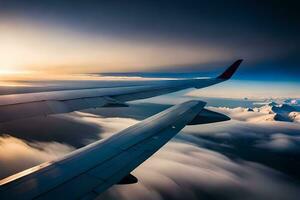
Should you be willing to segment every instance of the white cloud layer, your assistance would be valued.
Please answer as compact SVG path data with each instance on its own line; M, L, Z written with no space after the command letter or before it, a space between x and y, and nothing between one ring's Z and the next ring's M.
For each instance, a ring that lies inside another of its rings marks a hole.
M9 136L2 136L0 139L0 164L1 168L0 175L0 179L5 177L34 166L42 163L48 161L53 160L66 154L74 150L74 148L70 146L63 144L55 142L51 142L47 143L45 142L27 143L19 139Z
M212 150L211 147L228 148L234 148L233 144L218 142L219 141L251 141L247 148L278 152L299 152L300 138L295 133L300 133L300 124L296 123L267 120L265 117L273 114L266 112L249 112L244 108L210 108L229 115L233 120L216 124L187 127L175 139L171 141L157 153L136 169L133 173L139 180L138 184L128 185L120 185L114 186L100 196L100 199L138 200L143 199L159 200L170 199L178 200L183 199L231 199L235 200L244 199L266 199L279 200L283 199L296 200L300 194L299 186L294 183L283 173L261 164L241 158L233 158L226 156L225 152ZM9 174L64 155L74 149L67 145L55 142L33 142L29 143L15 138L6 136L0 138L0 163L3 174ZM138 122L138 120L127 118L104 118L97 115L80 112L67 116L78 121L99 125L102 131L98 137L108 137L121 130Z
M135 200L142 199L151 199L155 200L168 199L189 199L193 200L202 199L279 199L297 199L300 194L300 190L294 185L286 181L280 173L259 164L242 161L234 161L219 153L194 146L190 144L171 142L169 144L134 171L134 175L139 178L139 183L134 185L120 186L115 186L108 191L99 198Z

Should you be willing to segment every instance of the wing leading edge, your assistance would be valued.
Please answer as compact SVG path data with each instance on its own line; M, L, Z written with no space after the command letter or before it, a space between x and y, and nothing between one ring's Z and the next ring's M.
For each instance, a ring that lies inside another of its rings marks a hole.
M129 85L106 87L108 86L89 89L78 89L42 92L20 94L0 95L0 123L8 122L19 119L28 118L36 116L46 116L52 114L65 113L84 109L107 106L126 106L124 102L134 100L147 98L178 91L189 88L201 88L213 85L228 80L235 72L242 61L243 60L238 60L233 64L222 74L216 78L192 79L171 80L165 81L154 81L137 85Z
M122 183L127 176L133 178L128 174L147 159L166 143L186 125L193 120L206 104L200 101L189 101L184 103L174 106L143 121L126 129L115 135L107 139L93 143L74 152L59 160L43 164L7 178L0 181L0 199L24 199L92 199L96 197L101 193L111 186L118 183Z

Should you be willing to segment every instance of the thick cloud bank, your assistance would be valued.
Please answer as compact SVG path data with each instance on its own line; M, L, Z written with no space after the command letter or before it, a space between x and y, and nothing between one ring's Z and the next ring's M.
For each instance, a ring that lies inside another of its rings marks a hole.
M1 168L0 175L0 179L26 169L47 161L53 160L73 151L78 144L88 144L102 138L108 137L115 133L120 131L138 122L137 120L126 118L104 118L92 114L80 112L76 112L69 115L60 116L58 119L52 118L47 118L48 121L37 119L31 119L35 121L41 122L47 130L43 131L39 135L37 132L37 128L30 128L27 120L21 121L20 127L26 129L27 127L28 134L31 135L32 140L25 140L29 137L20 134L17 127L13 127L16 129L9 129L14 131L14 135L19 136L26 139L21 139L7 135L2 134L0 137L0 164ZM60 132L59 142L54 141L56 134L49 131L54 131L53 128L68 130L65 132ZM95 132L95 130L89 131L88 128L85 132L84 127L96 127L94 126L102 127L101 131ZM75 127L71 128L69 122L78 123ZM57 124L65 120L65 125ZM53 135L52 140L44 137L49 137ZM74 142L74 136L78 140ZM44 136L44 134L49 134L48 136ZM47 122L49 122L47 127Z
M296 122L275 121L273 117L274 113L255 110L251 111L246 108L216 108L210 107L209 109L229 115L232 119L231 121L205 125L193 126L188 126L163 148L148 160L132 172L139 180L138 184L128 185L118 185L114 186L100 196L99 199L139 200L143 199L148 200L214 199L231 199L235 200L244 199L272 199L276 200L286 199L290 200L297 199L300 195L300 175L298 171L300 154L300 124ZM99 116L96 109L91 113L77 112L63 116L66 121L99 128L80 134L75 130L66 127L67 132L62 134L59 142L53 141L39 141L37 137L32 141L18 139L10 136L1 136L0 141L0 153L1 177L8 175L45 161L51 160L66 154L74 149L70 144L69 138L73 130L77 137L79 144L87 144L100 138L104 138L138 122L144 112L135 112L130 107L115 110L112 118L108 114L112 112L107 112L105 117ZM134 118L116 117L118 112L132 116Z
M3 178L7 176L18 172L34 166L46 161L49 161L62 156L74 150L74 148L70 146L63 144L55 142L44 143L44 142L27 143L22 140L9 136L2 136L0 139L0 164L1 168L0 173L0 178Z
M257 144L257 147L264 148L281 152L288 151L289 151L292 153L300 152L300 136L294 136L278 133L270 136L269 141L262 141L262 142Z
M237 199L298 199L300 192L298 187L288 182L283 175L272 169L256 163L243 161L242 160L234 161L223 155L207 149L196 147L191 144L171 142L164 148L134 171L134 175L139 178L139 183L134 185L120 186L115 186L105 193L98 199L124 199L128 200L149 199L159 200L164 199Z

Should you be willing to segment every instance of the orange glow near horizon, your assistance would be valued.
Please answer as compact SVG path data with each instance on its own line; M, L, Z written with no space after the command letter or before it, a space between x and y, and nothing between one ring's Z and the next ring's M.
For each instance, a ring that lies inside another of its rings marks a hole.
M57 25L45 24L29 22L23 19L0 19L0 68L4 71L36 71L54 73L79 73L102 72L116 72L143 71L159 69L162 67L184 65L200 63L207 63L214 59L226 60L230 60L232 56L230 52L226 52L222 49L215 48L204 44L200 47L182 43L169 43L162 41L151 41L133 40L121 38L116 38L112 36L80 32Z

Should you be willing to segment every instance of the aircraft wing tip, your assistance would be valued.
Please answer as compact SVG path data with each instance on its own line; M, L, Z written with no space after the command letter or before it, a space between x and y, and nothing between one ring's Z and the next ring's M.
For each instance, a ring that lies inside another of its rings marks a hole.
M220 79L227 80L231 78L232 76L236 71L240 65L242 63L243 59L240 59L236 61L229 67L219 76L216 78Z

